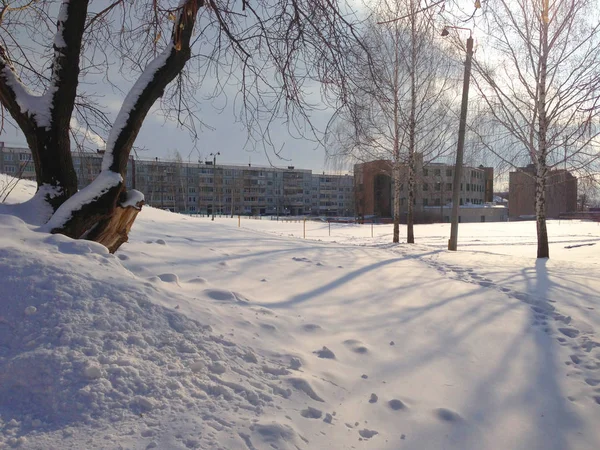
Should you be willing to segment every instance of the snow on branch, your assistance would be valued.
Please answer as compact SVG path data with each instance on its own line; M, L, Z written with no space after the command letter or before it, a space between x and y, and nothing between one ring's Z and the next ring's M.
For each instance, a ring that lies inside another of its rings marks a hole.
M43 231L51 231L55 229L61 228L72 219L75 211L80 210L86 205L90 204L99 199L106 193L124 181L120 174L109 171L103 171L96 177L92 183L81 190L62 204L43 228Z
M162 53L149 63L128 93L124 100L120 110L109 134L106 144L106 149L102 163L102 171L109 170L113 164L115 143L120 136L127 124L133 111L137 106L140 97L154 79L158 71L164 67L174 48L172 41Z
M54 55L50 84L42 97L44 101L40 113L48 120L39 126L51 127L49 126L67 127L70 121L77 90L78 82L80 56L87 12L88 0L77 0L73 2L69 0L63 0L61 4L57 18L57 30L53 41Z
M150 61L127 95L108 136L105 153L102 164L102 170L110 170L120 173L124 170L129 153L134 141L149 110L154 103L163 93L167 85L180 73L190 56L190 40L195 22L198 9L204 4L204 0L181 0L177 9L177 16L173 28L171 40L167 46L157 57Z
M79 60L84 25L87 12L88 0L78 0L72 3L68 0L63 0L57 18L57 30L53 43L54 55L51 80L50 84L42 95L33 95L20 80L5 49L0 45L0 99L20 126L48 128L52 126L53 118L53 111L60 111L62 122L69 121L76 92ZM56 124L61 128L64 123ZM67 108L59 107L64 105L71 107Z
M29 122L33 125L37 125L37 121L42 97L31 94L24 84L20 80L4 49L0 45L0 99L11 115L21 126L25 123Z

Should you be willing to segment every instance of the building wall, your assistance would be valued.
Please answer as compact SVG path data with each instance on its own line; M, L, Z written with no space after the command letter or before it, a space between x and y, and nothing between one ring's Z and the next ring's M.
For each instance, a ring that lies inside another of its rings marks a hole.
M356 197L356 210L358 215L377 215L381 217L392 217L393 187L393 181L389 191L381 192L379 180L383 176L392 179L392 162L385 160L379 160L355 165L354 170ZM414 208L415 214L424 213L426 208L433 207L450 208L452 201L454 166L436 163L423 164L422 159L418 157L416 161L415 178L416 182ZM491 202L493 198L493 168L475 167L464 166L461 175L461 186L460 205L482 205L487 202ZM401 215L406 213L408 205L408 193L407 189L408 167L404 164L400 169L401 184L400 189L400 201ZM389 208L382 208L380 204L389 202Z
M463 223L484 222L491 222L508 221L508 208L503 206L489 205L474 205L472 206L467 206L459 207L459 222ZM450 223L451 208L444 207L443 209L433 207L425 208L425 212L429 217L430 221L435 222L443 222Z
M133 188L145 193L146 203L152 206L187 213L235 215L241 214L302 215L354 216L353 176L348 175L318 175L309 170L293 168L255 167L248 165L213 165L211 161L196 163L162 160L158 158L147 160L136 160L130 158L125 182L128 189ZM36 179L29 149L3 147L0 142L0 172L32 179ZM100 172L103 153L73 153L73 160L80 189L91 183Z
M546 189L546 214L547 218L558 218L561 213L573 212L577 210L577 178L565 170L555 170L549 172ZM534 167L530 165L517 171L509 173L509 215L511 219L516 219L529 216L535 216L535 190Z
M322 174L312 174L311 199L311 214L321 216L332 216L349 217L354 215L354 199L353 192L354 186L353 177L350 175L329 175L324 173Z

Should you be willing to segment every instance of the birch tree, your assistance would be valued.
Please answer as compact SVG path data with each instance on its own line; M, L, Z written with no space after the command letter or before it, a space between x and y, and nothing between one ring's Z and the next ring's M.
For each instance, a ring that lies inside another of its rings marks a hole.
M504 130L496 145L487 145L503 160L512 162L522 155L535 167L535 197L537 241L537 258L549 258L549 253L546 220L546 186L551 169L567 163L576 172L596 163L600 155L598 147L600 86L600 25L597 2L589 0L569 0L557 2L546 0L491 0L486 2L484 12L486 31L489 37L484 46L490 50L477 51L473 63L475 73L472 79L486 103L495 124Z
M356 85L360 87L339 113L338 126L332 134L336 143L331 152L361 161L380 159L390 160L393 183L393 242L399 242L399 227L401 211L401 186L406 183L408 196L407 209L407 243L414 243L414 206L417 186L416 157L418 153L426 160L432 160L447 153L453 148L454 134L454 124L452 110L456 84L453 77L456 66L451 56L452 51L441 47L442 41L437 38L433 14L434 10L425 8L427 3L419 0L403 0L399 1L383 0L374 8L365 33L369 56L359 55L354 57ZM403 175L403 166L407 168L406 180Z
M356 44L350 9L337 0L108 0L2 0L0 8L0 100L2 117L21 129L31 150L38 184L37 196L47 205L46 230L76 238L83 237L101 242L114 252L127 238L127 234L143 201L140 192L126 192L124 181L128 157L143 123L153 105L159 100L164 114L198 137L198 103L194 94L206 81L215 80L215 95L230 89L234 85L242 106L239 112L251 133L268 137L268 127L278 117L287 118L290 123L302 124L308 117L304 86L309 80L332 77L343 81L344 61L339 57ZM105 152L100 174L89 186L79 192L71 154L71 135L76 124L105 136ZM95 75L108 84L117 71L134 80L114 120L110 120L99 99L82 86L87 77Z

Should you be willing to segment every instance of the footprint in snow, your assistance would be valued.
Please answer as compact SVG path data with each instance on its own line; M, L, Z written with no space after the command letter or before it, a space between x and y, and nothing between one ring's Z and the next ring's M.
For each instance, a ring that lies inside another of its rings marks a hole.
M318 419L322 417L322 411L315 408L309 406L308 408L301 411L301 415L306 418L313 419Z
M389 401L388 400L388 405L392 410L396 411L406 409L406 406L401 400L397 399L393 399Z
M354 352L360 354L365 354L369 352L368 348L366 346L362 345L362 342L358 340L352 339L348 339L343 342L344 344Z
M166 283L173 283L179 285L179 279L177 275L172 273L165 273L163 274L159 274L158 277L160 280Z
M201 277L196 277L189 280L188 279L188 283L199 284L206 284L207 282L207 280L205 278Z
M563 334L567 336L567 337L574 338L578 336L579 335L579 331L573 328L559 328L558 330Z
M365 429L361 429L363 430L359 430L359 434L362 438L367 439L369 439L378 434L379 434L377 431L373 430Z
M216 301L227 303L233 303L246 304L249 302L239 295L231 291L218 289L207 289L203 291L206 296Z
M319 358L328 359L336 359L335 355L331 350L324 346L321 350L314 351L313 353L316 354Z
M311 262L310 260L304 257L292 257L292 260L299 262Z
M449 409L445 408L438 408L434 410L434 413L437 418L446 422L458 422L462 421L462 417L457 413Z

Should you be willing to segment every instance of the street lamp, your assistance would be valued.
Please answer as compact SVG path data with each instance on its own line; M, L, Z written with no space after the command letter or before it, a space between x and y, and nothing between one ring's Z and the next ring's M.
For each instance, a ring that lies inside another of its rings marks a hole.
M215 207L216 175L216 159L217 155L220 155L220 151L215 153L210 153L209 156L213 156L213 184L212 205L212 216L211 220L214 221L215 217Z
M457 251L458 221L459 217L460 185L462 173L464 145L466 124L469 88L471 72L471 66L473 51L473 41L471 29L467 28L451 26L445 26L440 35L445 36L449 35L449 29L461 29L469 31L469 36L467 40L463 85L461 109L457 147L456 161L454 172L454 179L452 205L451 226L451 234L448 243L448 250Z

